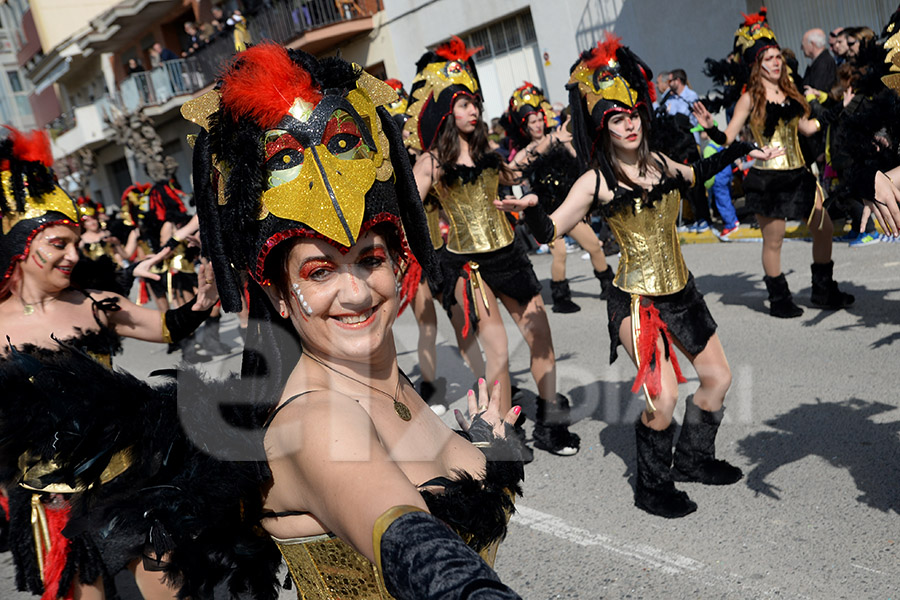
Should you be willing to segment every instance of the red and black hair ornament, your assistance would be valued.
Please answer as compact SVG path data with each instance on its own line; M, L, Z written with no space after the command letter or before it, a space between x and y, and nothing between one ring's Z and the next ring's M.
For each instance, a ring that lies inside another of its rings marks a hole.
M79 226L78 210L72 198L59 186L51 169L52 155L49 139L44 131L33 131L27 134L7 126L3 126L10 132L0 143L0 216L2 220L0 231L0 285L11 276L17 262L27 258L31 241L44 228L56 225Z
M529 117L533 114L539 114L543 121L545 130L550 128L555 122L556 115L541 89L529 82L526 81L514 91L510 98L507 109L501 122L517 148L521 148L528 144L531 140L527 127Z

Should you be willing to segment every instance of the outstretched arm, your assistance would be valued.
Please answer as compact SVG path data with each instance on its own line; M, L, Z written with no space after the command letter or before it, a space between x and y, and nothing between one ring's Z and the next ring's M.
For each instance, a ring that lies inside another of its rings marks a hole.
M714 141L722 145L726 145L730 144L738 137L750 114L750 98L745 92L736 103L733 115L724 132L716 129L714 123L712 116L701 102L695 102L692 107L694 115L710 136Z
M435 156L430 152L424 152L418 158L413 168L413 172L421 199L424 200L433 187L433 183L440 177L441 171L440 165Z

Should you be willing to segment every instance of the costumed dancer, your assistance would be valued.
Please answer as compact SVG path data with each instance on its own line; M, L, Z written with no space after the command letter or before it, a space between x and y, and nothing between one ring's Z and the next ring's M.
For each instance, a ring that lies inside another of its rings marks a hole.
M900 237L900 9L897 9L881 33L882 42L876 59L866 67L887 87L875 93L864 109L848 117L840 133L838 143L853 149L846 179L842 184L853 197L862 199L866 208L876 216L884 231L895 239Z
M126 297L131 290L124 287L132 285L133 279L125 268L129 263L129 257L137 250L138 232L133 229L127 236L127 245L123 245L120 240L112 235L101 222L99 206L88 197L80 197L76 202L83 231L79 243L80 260L72 277L84 287L113 291Z
M804 311L794 301L781 267L781 249L788 219L806 221L813 239L812 288L810 300L814 306L831 310L849 307L855 300L852 295L841 291L833 278L832 243L833 225L824 205L824 194L814 175L806 168L799 144L798 132L809 137L821 129L820 121L810 117L810 107L791 79L773 32L765 18L763 9L759 14L750 16L736 32L733 54L718 65L708 60L707 72L723 86L728 82L722 102L731 102L739 94L732 117L724 133L717 129L707 108L700 103L694 105L695 114L711 140L723 146L736 140L743 126L748 124L756 143L783 149L783 153L775 159L755 162L743 182L747 208L755 214L763 236L762 260L772 316L783 318L799 317ZM741 91L745 81L746 92Z
M418 336L417 353L421 378L418 387L419 393L437 415L445 413L446 379L437 377L437 316L433 301L441 299L441 288L427 276L412 255L404 278L401 293L403 300L400 310L401 315L407 306L411 306L418 326ZM477 378L485 374L484 363L480 348L474 336L462 337L463 318L456 318L452 324L461 356ZM440 261L445 245L440 222L440 204L434 194L430 194L422 201L428 225L428 231L435 253ZM402 131L410 116L406 113L409 101L408 94L399 80L389 79L384 81L398 93L398 99L385 107ZM418 151L408 147L410 162L414 165L418 155ZM403 131L404 140L409 137L409 132Z
M444 275L443 302L448 312L462 310L466 324L463 333L467 335L472 323L486 356L486 370L489 381L500 381L501 403L504 411L512 406L507 337L498 304L503 304L519 328L531 352L531 370L538 392L534 442L536 447L561 455L574 455L579 449L579 437L568 430L569 418L568 399L557 393L555 359L551 331L540 293L541 287L528 258L524 242L516 236L508 217L493 206L500 184L514 184L512 173L498 153L489 150L486 124L481 118L481 93L472 56L477 50L467 49L459 37L424 55L417 62L417 74L411 87L410 118L404 128L411 133L406 144L422 151L414 169L420 195L423 199L434 189L450 224L447 246L442 262Z
M502 438L519 411L499 412L498 389L480 386L480 406L472 393L469 402L475 421L468 430L472 443L450 431L417 394L398 366L392 328L400 304L399 287L410 246L427 276L439 278L426 222L399 130L383 106L397 99L391 87L337 57L318 60L303 52L263 43L237 56L215 90L183 106L183 114L203 127L194 147L194 171L203 245L217 271L225 310L239 310L242 293L238 271L249 273L250 323L243 367L254 419L248 424L261 428L260 451L271 477L264 482L262 524L285 558L301 598L343 598L354 595L404 598L516 598L475 551L490 561L502 536L523 471L514 447ZM499 453L506 461L485 460Z
M571 143L571 133L567 130L569 119L553 131L550 126L554 114L542 91L530 83L526 83L516 89L510 99L504 122L515 151L510 160L510 167L522 171L528 189L533 191L545 204L544 209L548 214L554 211L565 198L572 185L583 172ZM568 234L589 254L595 277L599 280L601 288L600 299L607 300L614 273L608 265L599 239L587 222L576 224ZM572 301L566 270L567 250L565 244L551 244L551 292L553 312L570 313L580 311L580 306Z
M196 301L164 313L139 307L120 294L81 287L73 278L79 259L80 218L76 205L57 183L49 167L53 160L48 139L43 131L24 134L13 129L0 144L0 159L2 231L0 244L0 330L16 351L5 345L0 351L0 370L12 366L11 353L26 366L38 358L52 359L61 343L89 356L106 367L111 367L112 356L121 349L121 336L156 342L173 341L187 336L202 322L217 299L214 286L206 283ZM9 516L9 539L15 565L17 588L50 598L69 597L73 590L84 599L101 593L102 585L111 585L115 571L104 570L93 547L67 542L61 535L70 507L69 499L86 489L74 472L58 466L69 459L61 448L89 422L69 420L65 389L56 389L56 411L44 410L33 403L27 392L17 395L12 388L4 388L0 469L8 496L3 498L4 510ZM90 455L90 464L80 466L94 473L103 472L101 483L113 480L130 461L130 456L114 453ZM80 416L117 427L115 410L109 414L99 408L103 392L95 391L80 403L87 408ZM85 445L96 450L93 439Z
M649 149L651 70L610 33L595 48L582 54L572 70L568 86L573 114L575 148L590 168L574 185L561 206L548 217L532 194L516 202L497 202L507 208L526 206L526 219L540 241L549 241L566 232L594 208L599 208L617 238L622 254L607 304L612 363L616 358L620 342L639 369L632 391L645 391L647 406L636 425L637 453L635 505L647 512L668 518L681 517L696 510L696 504L674 486L674 481L691 481L714 485L732 484L742 477L741 469L715 458L715 438L724 414L723 401L731 382L731 374L714 321L681 254L676 225L682 192L690 185L698 185L753 147L739 142L720 153L686 166ZM674 349L682 350L697 372L701 385L686 402L685 416L673 458L674 410L678 395L678 383L683 381ZM751 156L766 160L779 152L769 149L751 151Z

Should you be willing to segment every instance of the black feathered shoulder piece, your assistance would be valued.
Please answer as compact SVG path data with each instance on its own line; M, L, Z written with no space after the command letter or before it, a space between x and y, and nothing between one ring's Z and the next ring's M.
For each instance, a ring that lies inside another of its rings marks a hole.
M489 169L495 169L499 170L504 161L502 156L495 152L487 152L472 166L456 164L450 165L442 165L442 170L441 183L446 186L451 186L457 183L466 184L470 183L478 179L482 172Z
M544 209L548 214L554 211L565 199L570 190L581 174L580 161L563 144L553 144L547 152L540 154L524 168L523 175L529 182L533 191L538 197Z
M495 437L483 421L484 427L479 428L477 419L468 433L462 433L466 438L480 429L487 435L481 436L480 448L486 456L485 476L477 478L463 471L455 471L453 478L437 478L421 485L421 492L431 513L452 527L466 542L469 546L478 551L505 537L509 518L514 512L514 498L522 494L521 483L524 479L524 470L517 441L509 430L506 438Z

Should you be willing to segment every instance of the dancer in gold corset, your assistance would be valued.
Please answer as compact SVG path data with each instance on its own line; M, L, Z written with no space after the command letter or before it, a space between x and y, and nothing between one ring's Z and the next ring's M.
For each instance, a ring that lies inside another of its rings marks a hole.
M534 442L537 447L559 455L574 455L579 449L579 437L568 430L569 418L568 399L557 393L556 366L552 337L544 305L540 295L541 287L528 258L524 242L516 237L510 219L493 205L501 184L510 185L514 177L500 155L489 150L486 125L482 119L480 90L471 51L457 37L451 42L423 55L417 63L418 73L411 86L408 113L413 116L404 127L410 134L407 144L422 151L414 170L420 195L424 199L430 191L435 192L450 223L447 248L441 260L444 277L443 304L448 311L463 311L467 325L462 332L467 336L472 323L485 354L488 380L500 382L501 407L511 406L511 388L506 331L499 310L501 303L513 318L530 349L532 374L538 393Z
M647 405L635 427L637 440L636 506L650 513L669 518L685 516L698 508L672 481L694 481L715 485L732 484L742 477L741 469L715 458L715 439L723 414L723 400L731 382L731 373L711 315L681 255L676 226L682 190L705 180L745 152L759 159L776 158L780 153L771 149L755 150L748 144L737 144L728 150L686 167L650 149L646 134L650 125L650 69L611 33L597 47L582 54L572 71L568 86L573 113L575 149L590 169L576 181L566 199L549 217L534 195L497 203L504 208L525 208L528 224L540 241L550 241L565 233L594 208L599 208L620 243L621 257L607 304L612 362L616 357L620 342L639 369L632 391L645 391ZM676 348L685 354L700 378L700 388L687 400L684 421L673 459L674 411L680 382L684 382L675 355Z
M734 51L726 61L739 67L730 69L729 91L741 88L744 81L736 72L749 73L745 91L737 100L732 118L724 133L716 129L710 113L702 103L695 103L694 113L712 140L722 145L733 142L747 123L757 144L782 149L782 154L774 159L756 162L744 180L747 207L755 214L763 236L762 260L772 316L783 318L799 317L804 310L796 305L781 267L781 251L788 219L806 221L813 239L812 288L810 300L814 306L827 309L840 309L853 305L854 296L840 291L833 277L832 244L833 225L824 206L824 194L815 177L805 166L799 143L798 132L809 137L821 129L820 121L810 117L810 107L791 79L773 32L766 21L764 8L759 14L748 17L735 34Z

